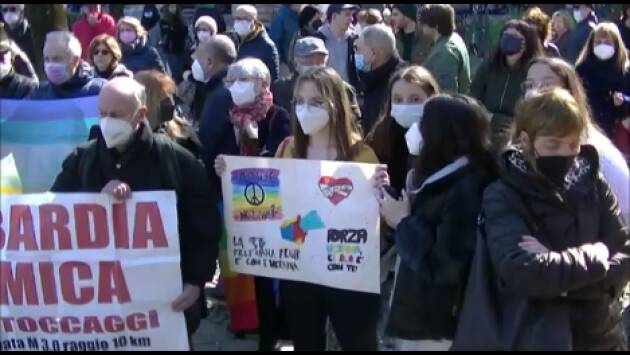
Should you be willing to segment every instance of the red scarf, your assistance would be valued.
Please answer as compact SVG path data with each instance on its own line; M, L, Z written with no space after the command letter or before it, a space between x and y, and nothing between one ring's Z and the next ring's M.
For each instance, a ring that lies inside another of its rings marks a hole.
M259 122L263 120L266 116L273 103L273 97L271 91L268 89L264 89L254 103L241 107L234 105L230 110L230 120L232 124L239 128L243 126L246 121Z
M265 89L254 103L241 107L235 105L229 110L231 123L236 127L240 129L239 149L242 156L255 156L259 155L259 144L258 140L251 139L242 128L245 122L249 121L258 123L265 119L269 111L273 104L273 97L271 92L269 89Z

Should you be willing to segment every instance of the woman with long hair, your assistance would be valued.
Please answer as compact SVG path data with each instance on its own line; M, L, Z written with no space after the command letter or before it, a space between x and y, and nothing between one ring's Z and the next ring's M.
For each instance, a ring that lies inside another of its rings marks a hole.
M521 20L511 20L504 25L501 31L500 40L493 56L484 62L478 70L471 84L470 95L480 101L492 114L491 126L495 148L499 150L504 146L509 138L509 129L513 120L514 108L516 103L522 96L520 85L525 80L529 63L534 59L544 55L541 43L535 30L528 24Z
M317 160L348 161L370 163L378 163L378 159L370 147L364 143L355 121L346 87L340 76L332 68L316 68L306 72L297 79L294 94L295 105L293 127L293 135L282 143L277 152L275 157ZM330 320L342 350L377 350L377 324L379 313L380 299L379 295L338 289L295 281L281 280L280 290L292 339L296 350L326 350L326 319ZM383 173L381 169L374 177L376 185L384 183Z
M585 45L577 61L576 70L582 80L593 112L594 121L600 126L609 137L613 137L613 131L616 121L620 120L626 116L630 107L630 103L623 97L630 94L630 65L627 52L618 29L614 23L602 22L595 27L589 36Z
M496 170L490 141L489 114L474 99L461 95L440 94L428 99L421 122L413 125L407 138L413 154L420 155L406 177L406 188L401 199L396 199L383 191L384 198L381 203L381 213L387 225L396 229L395 238L399 257L387 333L397 339L398 350L448 350L455 334L458 312L463 301L463 292L468 276L476 239L477 220L484 188L495 178Z

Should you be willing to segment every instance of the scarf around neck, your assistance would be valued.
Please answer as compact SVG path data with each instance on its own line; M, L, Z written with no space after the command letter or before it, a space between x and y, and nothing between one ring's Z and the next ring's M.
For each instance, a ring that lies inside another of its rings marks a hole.
M254 103L239 107L235 105L229 110L231 123L238 128L241 128L247 121L256 122L262 121L266 116L273 103L273 96L270 90L267 87L259 96Z

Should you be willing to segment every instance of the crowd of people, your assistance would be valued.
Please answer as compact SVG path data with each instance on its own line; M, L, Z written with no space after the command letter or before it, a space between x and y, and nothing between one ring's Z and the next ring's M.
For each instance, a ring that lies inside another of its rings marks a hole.
M182 295L173 302L173 310L185 312L188 334L193 335L206 311L202 288L214 276L221 225L221 176L227 167L223 155L343 161L380 164L372 180L381 215L381 295L343 290L301 282L254 277L260 350L274 350L281 339L291 340L296 350L325 350L331 331L342 350L378 350L383 331L397 350L489 349L493 350L627 350L627 336L622 317L628 301L627 286L630 279L630 113L630 6L624 5L618 22L599 21L592 4L577 4L549 15L535 6L503 25L493 54L473 69L467 45L457 31L453 6L442 4L396 4L366 9L354 4L281 5L267 30L253 5L238 5L233 12L233 31L216 11L197 11L190 27L183 18L181 4L146 5L141 19L125 16L116 21L96 4L81 5L81 16L68 31L48 32L42 49L45 78L38 78L31 62L35 52L23 4L3 4L0 28L0 99L50 100L98 96L99 124L91 128L89 140L68 155L50 191L62 192L103 192L125 200L133 191L174 190L177 196L183 287Z

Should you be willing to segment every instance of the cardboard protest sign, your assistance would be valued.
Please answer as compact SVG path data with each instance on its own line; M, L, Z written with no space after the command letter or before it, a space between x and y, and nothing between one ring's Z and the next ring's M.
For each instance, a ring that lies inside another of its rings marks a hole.
M235 157L225 156L227 169L222 178L222 182L228 243L228 256L231 270L240 273L307 282L342 289L373 293L380 293L380 247L378 203L369 180L377 165L343 162Z
M186 326L183 314L172 311L170 305L182 291L176 201L174 192L136 192L130 200L118 203L105 194L42 194L2 196L0 214L0 343L1 350L188 350Z

